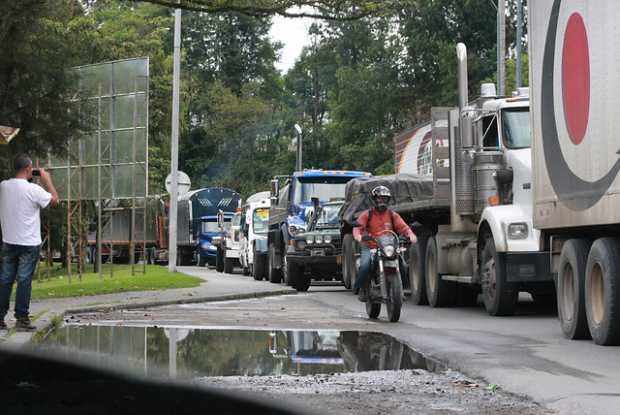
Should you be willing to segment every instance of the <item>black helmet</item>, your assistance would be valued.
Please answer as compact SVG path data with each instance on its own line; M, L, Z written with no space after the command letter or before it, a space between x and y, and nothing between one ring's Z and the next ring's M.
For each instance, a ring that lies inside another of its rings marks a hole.
M386 209L389 202L391 198L391 193L389 189L385 186L376 186L371 192L371 196L374 202L376 207L381 210Z

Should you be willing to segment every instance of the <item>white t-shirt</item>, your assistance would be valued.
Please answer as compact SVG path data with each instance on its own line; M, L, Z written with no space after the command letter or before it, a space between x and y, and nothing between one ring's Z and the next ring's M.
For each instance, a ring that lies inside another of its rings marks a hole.
M19 179L14 178L0 182L0 225L2 229L2 236L5 243L17 245L30 246L37 246L42 243L41 236L40 213L40 209L47 207L51 200L51 194L44 190L41 186L31 183L24 179Z

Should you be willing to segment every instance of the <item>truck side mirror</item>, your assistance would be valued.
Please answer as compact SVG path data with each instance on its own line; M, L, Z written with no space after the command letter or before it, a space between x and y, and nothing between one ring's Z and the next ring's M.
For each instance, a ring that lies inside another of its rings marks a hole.
M274 179L270 181L271 187L271 199L273 203L274 199L276 200L276 204L277 204L277 200L279 197L279 181L276 179Z
M460 131L461 138L461 142L462 148L472 148L474 145L473 138L474 136L473 131L473 125L472 118L466 115L461 117L460 124L461 133Z

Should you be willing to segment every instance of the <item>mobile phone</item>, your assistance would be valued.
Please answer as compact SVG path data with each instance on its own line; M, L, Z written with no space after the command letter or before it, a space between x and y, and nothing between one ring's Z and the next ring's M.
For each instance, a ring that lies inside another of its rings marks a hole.
M34 176L40 176L40 170L38 169L33 169L32 174Z

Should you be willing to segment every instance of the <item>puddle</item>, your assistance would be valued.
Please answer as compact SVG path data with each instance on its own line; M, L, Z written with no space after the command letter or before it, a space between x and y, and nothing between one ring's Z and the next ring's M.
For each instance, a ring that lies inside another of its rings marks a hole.
M223 330L180 328L68 325L55 331L40 347L50 350L72 360L79 359L100 367L118 369L151 376L170 376L174 378L185 379L209 376L236 376L305 375L383 370L416 369L437 370L436 364L390 336L378 333L350 331L279 331Z

